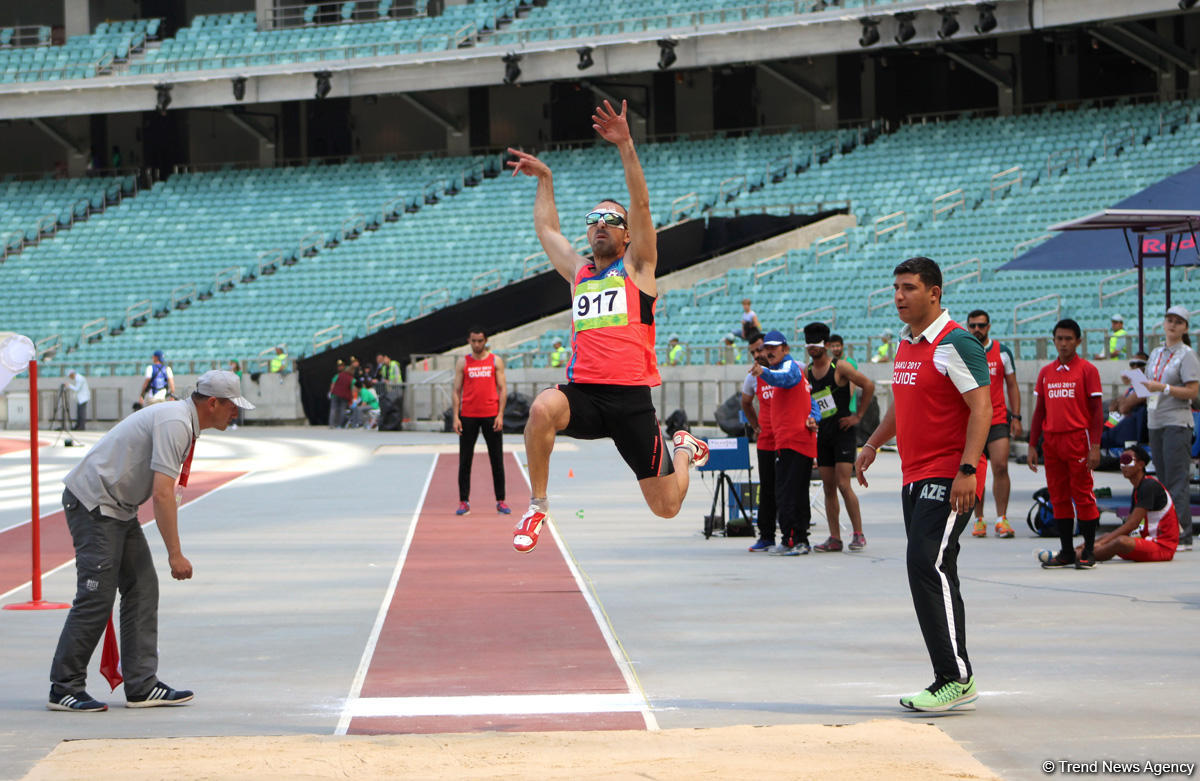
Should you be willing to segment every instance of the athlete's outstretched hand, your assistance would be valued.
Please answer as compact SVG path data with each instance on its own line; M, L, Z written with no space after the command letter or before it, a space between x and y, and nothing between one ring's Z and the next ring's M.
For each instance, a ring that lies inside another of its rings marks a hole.
M611 143L616 144L632 140L626 117L627 111L627 101L622 100L620 113L615 112L608 100L605 100L603 107L597 107L592 117L594 123L593 127L600 136Z
M550 167L533 155L509 147L507 151L518 159L505 162L508 166L513 168L513 177L519 173L540 178L551 176Z

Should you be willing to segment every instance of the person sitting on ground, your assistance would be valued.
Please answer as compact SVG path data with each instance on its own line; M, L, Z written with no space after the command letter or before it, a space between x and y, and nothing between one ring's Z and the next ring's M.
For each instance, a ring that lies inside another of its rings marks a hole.
M1133 485L1130 512L1121 526L1099 538L1095 543L1094 552L1096 561L1105 561L1116 557L1137 562L1169 561L1173 559L1178 545L1180 530L1171 495L1157 478L1146 474L1146 467L1150 462L1150 456L1140 445L1123 450L1120 459L1121 474ZM1076 550L1077 559L1083 550L1079 545Z

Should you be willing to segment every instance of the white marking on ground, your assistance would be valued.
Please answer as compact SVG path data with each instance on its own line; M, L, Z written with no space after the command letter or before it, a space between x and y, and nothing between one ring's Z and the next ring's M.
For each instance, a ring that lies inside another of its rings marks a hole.
M645 706L644 698L632 692L618 693L454 696L440 697L395 697L357 699L347 708L352 717L406 717L506 715L580 714L641 711Z

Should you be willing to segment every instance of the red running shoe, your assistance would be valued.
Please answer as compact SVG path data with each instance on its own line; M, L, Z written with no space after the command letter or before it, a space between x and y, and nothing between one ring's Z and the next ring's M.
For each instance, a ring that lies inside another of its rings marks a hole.
M677 431L673 438L673 443L676 449L682 447L688 449L690 453L691 465L697 467L705 466L709 459L709 446L685 430Z
M513 545L518 552L525 553L530 552L536 547L543 524L548 518L547 514L530 507L514 529Z

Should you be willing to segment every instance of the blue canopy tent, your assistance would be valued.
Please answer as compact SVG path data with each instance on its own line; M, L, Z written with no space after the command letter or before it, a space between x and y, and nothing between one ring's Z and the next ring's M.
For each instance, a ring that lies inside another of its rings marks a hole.
M1016 258L997 270L1085 270L1133 267L1138 268L1138 307L1139 349L1144 349L1144 269L1164 265L1166 277L1166 303L1171 306L1170 271L1174 265L1200 264L1200 248L1195 237L1200 227L1200 164L1162 181L1104 211L1051 226L1049 230L1063 233ZM1181 257L1180 250L1191 250Z

